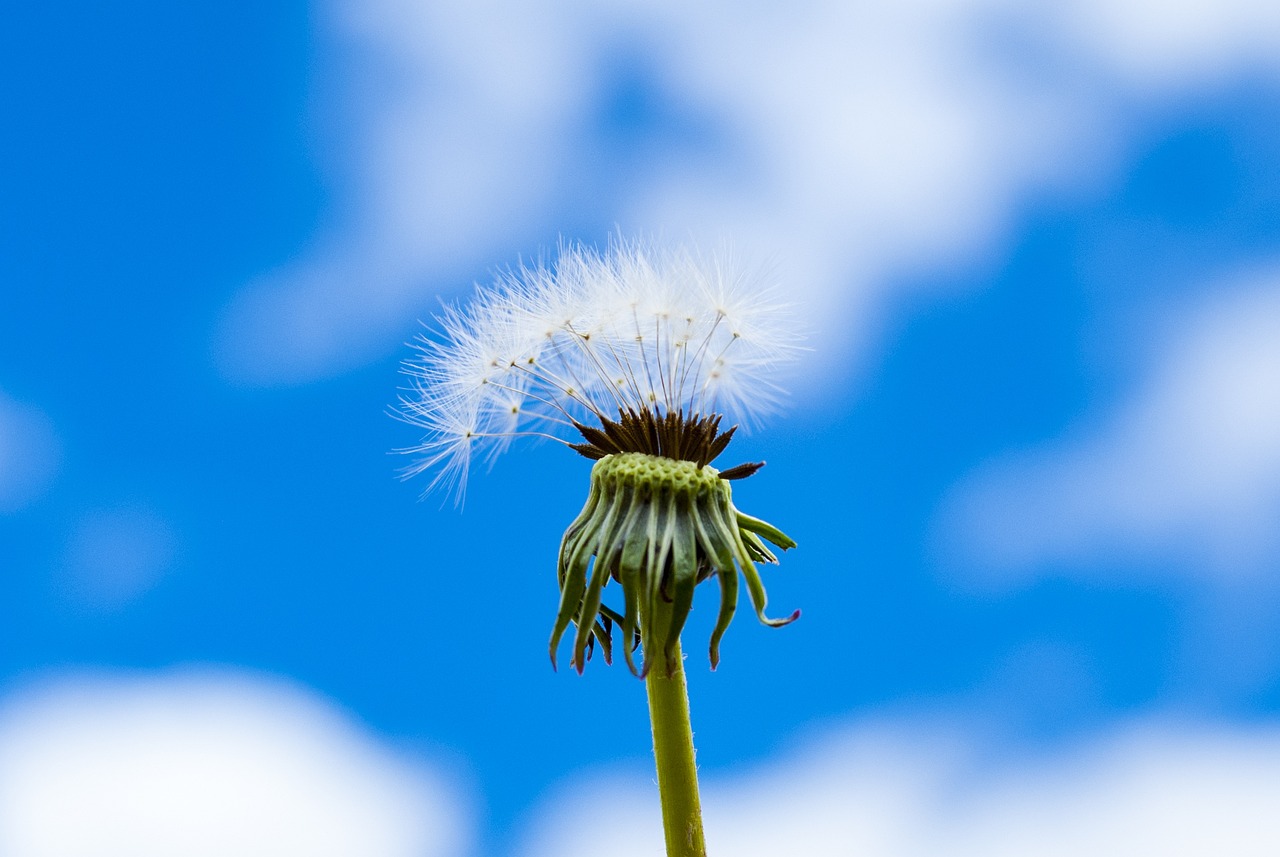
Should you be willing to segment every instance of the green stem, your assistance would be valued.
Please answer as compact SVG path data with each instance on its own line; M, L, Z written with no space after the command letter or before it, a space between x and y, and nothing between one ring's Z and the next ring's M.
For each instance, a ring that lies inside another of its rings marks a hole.
M666 844L668 857L705 857L706 853L696 772L695 756L682 654L676 641L669 673L661 655L655 658L646 680Z

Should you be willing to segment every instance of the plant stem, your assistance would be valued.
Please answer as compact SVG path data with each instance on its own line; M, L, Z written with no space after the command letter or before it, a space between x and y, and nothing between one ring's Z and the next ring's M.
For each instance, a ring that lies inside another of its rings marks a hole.
M705 857L706 853L696 771L695 756L682 654L677 641L669 672L661 657L656 658L646 678L659 789L668 857Z

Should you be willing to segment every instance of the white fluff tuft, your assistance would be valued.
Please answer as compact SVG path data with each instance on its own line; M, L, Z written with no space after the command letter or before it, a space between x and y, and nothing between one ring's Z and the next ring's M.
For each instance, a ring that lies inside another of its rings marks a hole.
M600 418L616 419L621 410L703 416L718 414L745 421L773 409L781 392L769 377L777 365L794 357L798 340L794 318L760 276L749 276L723 256L702 256L688 250L657 250L638 242L618 242L603 253L579 246L564 248L553 266L522 267L500 276L493 288L479 289L466 307L449 307L438 319L440 338L420 337L415 357L404 366L413 383L400 400L400 416L427 431L421 443L403 451L420 456L405 474L434 473L427 491L445 487L461 496L472 457L478 452L501 453L516 436L544 437L567 443L581 441L571 421L596 423Z

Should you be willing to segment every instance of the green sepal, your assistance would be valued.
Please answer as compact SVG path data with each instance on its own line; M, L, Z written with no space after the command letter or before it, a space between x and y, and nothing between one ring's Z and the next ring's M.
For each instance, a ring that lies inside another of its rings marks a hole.
M592 632L594 640L598 641L606 664L612 664L612 623L608 616L602 615L601 619L595 622L592 627ZM586 658L590 659L591 654L589 650Z
M624 599L624 617L622 625L624 639L630 642L624 648L624 654L629 670L638 678L641 674L635 663L634 654L643 641L643 636L639 626L639 571L624 568L620 570Z
M739 528L757 534L783 550L788 550L797 546L796 542L780 530L767 522L735 510Z
M669 673L674 671L674 651L679 642L680 635L692 607L697 580L698 568L696 552L696 538L688 522L677 517L673 508L670 527L674 532L671 538L672 549L670 571L672 601L669 628L663 650L663 655Z
M556 652L561 638L569 624L578 613L586 582L586 573L590 555L587 545L591 541L589 533L588 537L579 539L572 547L572 553L567 564L562 563L562 587L560 604L549 645L549 653L553 668L556 669ZM561 556L565 553L563 546Z
M752 561L773 564L778 564L778 558L755 533L739 529L739 535L743 542Z
M754 564L747 562L742 570L747 583L750 599L760 622L771 627L779 627L789 624L799 618L800 612L797 608L789 617L778 619L771 619L766 616L764 611L767 604L767 597L763 583Z
M721 599L716 624L711 635L709 649L709 660L713 670L717 668L720 660L719 649L721 641L731 622L736 610L739 588L738 574L736 570L730 573L717 575L721 592Z
M608 559L612 554L614 543L625 537L630 530L642 504L634 501L624 515L618 513L619 507L625 505L625 500L611 508L596 549L596 560L594 564L591 582L582 600L581 610L577 618L578 630L575 640L573 664L581 675L585 667L583 655L595 618L599 610L603 587L609 578ZM621 523L611 529L611 525L620 519Z

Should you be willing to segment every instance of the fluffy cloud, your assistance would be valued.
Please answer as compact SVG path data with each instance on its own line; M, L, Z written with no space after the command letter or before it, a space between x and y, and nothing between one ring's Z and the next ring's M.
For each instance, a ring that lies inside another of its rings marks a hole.
M816 857L930 857L941 854L959 857L1062 857L1157 854L1173 857L1259 857L1273 853L1280 827L1274 808L1280 800L1280 733L1274 729L1228 730L1138 724L1057 754L1013 761L992 759L946 731L900 725L865 725L815 741L788 756L741 775L707 781L703 795L708 844L711 851L743 857L799 853ZM548 801L521 857L587 857L606 849L619 857L662 853L660 817L652 783L639 776L596 780L572 786Z
M1172 333L1161 338L1149 373L1129 398L1098 422L1043 447L995 461L961 483L951 504L946 528L980 564L996 573L1020 573L1063 564L1084 568L1100 559L1118 556L1157 560L1162 568L1246 579L1273 569L1280 538L1275 522L1280 519L1280 273L1279 269L1254 275L1219 292L1212 301L1188 311Z
M1127 0L1123 2L1087 0L1083 2L1058 4L1048 16L1072 41L1085 46L1104 66L1138 92L1213 86L1248 65L1273 74L1280 70L1280 55L1275 52L1280 31L1280 8L1267 0L1182 0L1174 5L1156 0Z
M1156 4L1147 1L1023 5L1000 0L911 0L893 5L819 0L789 6L616 1L610 4L482 2L464 5L382 0L330 0L325 19L336 54L375 59L380 70L330 96L348 136L341 141L332 222L298 258L246 287L228 310L218 334L221 366L229 378L260 383L305 380L338 372L395 348L438 290L541 239L562 224L545 222L549 212L592 205L627 228L707 240L724 235L762 259L777 259L778 275L810 309L828 359L845 361L866 344L885 296L914 271L973 258L997 245L1017 203L1029 190L1106 173L1106 151L1122 130L1117 112L1135 98L1163 97L1257 67L1275 68L1280 45L1275 4L1250 0ZM625 55L642 56L658 98L678 115L696 117L705 140L691 147L660 138L611 167L596 129L609 96L606 71Z
M285 685L225 675L172 674L161 677L64 681L12 696L0 710L0 852L11 857L92 857L127 854L133 857L293 857L449 857L463 853L468 820L459 814L456 797L434 772L379 744L324 702Z
M51 423L41 411L29 405L18 402L0 392L0 514L16 511L37 497L48 485L56 469L58 461L58 447Z
M320 4L335 64L373 56L384 75L347 65L346 101L331 92L337 125L351 130L341 143L342 169L334 224L298 259L250 284L229 307L219 332L219 363L228 376L253 383L308 380L354 366L402 341L406 325L433 305L428 299L448 283L428 279L454 276L527 236L540 208L554 195L557 176L572 158L570 130L588 108L591 57L596 57L591 24L565 6L484 0L466 4L338 0Z

